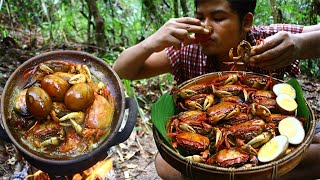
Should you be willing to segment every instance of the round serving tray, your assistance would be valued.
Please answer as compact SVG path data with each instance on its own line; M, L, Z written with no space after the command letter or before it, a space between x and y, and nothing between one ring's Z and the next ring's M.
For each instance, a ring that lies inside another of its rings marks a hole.
M246 179L244 180L253 179L275 179L285 174L294 168L299 164L303 157L306 150L309 146L312 140L313 136L315 132L316 122L314 113L308 103L306 104L310 113L308 120L309 124L304 141L295 149L289 154L280 159L266 164L260 165L254 167L226 168L199 163L192 161L188 160L183 156L179 154L168 145L166 140L162 136L158 130L154 125L153 130L155 142L158 149L163 159L186 176L192 179L202 179L206 178L223 179ZM236 73L233 71L225 71L227 72L212 73L200 76L193 79L187 81L179 86L179 88L185 88L189 86L206 82L210 80L214 77L228 73ZM250 72L236 72L239 73L252 74L256 75L265 76L265 75L258 74ZM284 81L274 78L273 77L273 81L279 82L284 82Z

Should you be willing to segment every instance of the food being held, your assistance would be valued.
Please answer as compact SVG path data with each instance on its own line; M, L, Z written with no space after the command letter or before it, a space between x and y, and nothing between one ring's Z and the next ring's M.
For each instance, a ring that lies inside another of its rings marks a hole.
M234 50L232 47L229 51L229 57L232 62L224 62L224 64L233 65L230 70L232 71L235 70L237 65L239 65L248 64L251 55L251 51L253 47L252 47L248 41L244 40L242 40L237 47L236 54L237 52L237 56L234 56ZM257 45L261 44L265 41L262 39L261 39L257 41Z
M114 111L114 99L109 90L107 85L91 74L90 70L86 65L73 63L57 60L51 60L35 66L30 71L26 72L24 76L27 82L22 90L18 89L15 95L11 116L7 119L19 136L21 140L25 145L47 157L58 159L69 159L89 152L96 148L108 135L112 122Z
M293 98L285 94L278 94L273 91L276 81L271 77L255 75L244 73L227 73L209 77L203 81L187 84L181 88L173 90L176 113L167 121L166 130L173 147L180 153L190 160L211 165L225 167L250 167L276 160L284 156L287 148L294 148L304 140L305 136L305 132L303 125L306 121L301 118L295 118L291 113L297 111L297 104Z
M195 43L199 43L207 41L210 39L213 32L213 27L211 26L205 26L205 28L210 32L206 34L195 34Z
M233 48L230 49L229 54L230 59L231 59L237 62L238 63L247 63L249 62L250 54L251 56L250 52L252 48L249 42L248 42L244 40L242 41L241 41L239 45L237 47L237 56L234 57L233 52ZM238 62L239 61L241 62Z

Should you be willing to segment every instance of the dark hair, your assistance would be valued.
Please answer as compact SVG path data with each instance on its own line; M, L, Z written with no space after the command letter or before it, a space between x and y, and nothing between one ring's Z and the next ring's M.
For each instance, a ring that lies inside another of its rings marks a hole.
M226 0L229 2L230 6L230 8L234 11L239 15L240 21L242 21L243 17L249 12L253 13L254 15L254 11L256 6L256 0ZM199 1L200 2L207 1L205 0L195 0L195 8L197 9Z

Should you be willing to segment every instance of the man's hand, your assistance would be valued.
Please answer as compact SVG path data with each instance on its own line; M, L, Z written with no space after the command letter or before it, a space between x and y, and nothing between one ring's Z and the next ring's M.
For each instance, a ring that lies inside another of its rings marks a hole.
M264 69L271 70L278 69L290 65L294 60L298 58L301 50L301 42L299 38L293 34L283 31L281 31L276 34L272 36L266 38L263 43L252 48L251 52L250 65L260 67Z
M199 19L188 17L184 17L182 18L175 18L171 19L167 22L155 33L145 40L144 45L144 47L152 52L157 52L161 51L165 48L168 47L173 46L177 49L179 49L180 48L182 43L185 45L192 44L194 41L195 37L190 33L195 33L208 34L209 30L204 27Z

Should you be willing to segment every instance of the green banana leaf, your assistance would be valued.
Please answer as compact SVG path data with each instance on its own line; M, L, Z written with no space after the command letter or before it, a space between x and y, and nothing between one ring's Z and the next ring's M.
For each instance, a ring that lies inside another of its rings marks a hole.
M175 106L173 98L174 98L173 95L165 94L159 98L152 106L151 113L151 119L154 125L163 137L163 138L167 140L168 144L170 144L167 136L166 127L166 123L169 119L171 116L175 114ZM303 92L301 87L299 83L296 79L293 78L286 82L289 84L293 86L296 91L296 101L298 105L297 116L297 117L301 117L306 119L308 120L310 113L305 100L303 96ZM306 122L305 127L307 130L309 127L309 121Z
M151 119L154 125L163 137L164 139L169 140L167 139L166 122L168 121L170 117L174 115L175 111L175 106L173 98L173 95L170 95L167 93L163 95L152 105L151 114Z
M293 78L286 82L289 84L296 90L296 101L298 105L297 113L297 117L305 118L307 120L305 124L305 128L308 129L309 129L309 122L310 112L305 99L304 100L303 91L299 83L296 79Z

